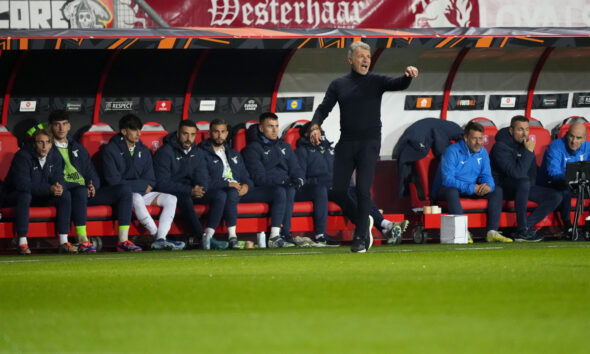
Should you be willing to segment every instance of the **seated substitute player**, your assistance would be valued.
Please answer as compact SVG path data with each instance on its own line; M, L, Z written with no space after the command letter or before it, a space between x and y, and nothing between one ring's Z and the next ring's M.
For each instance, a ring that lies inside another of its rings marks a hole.
M552 141L545 152L541 168L538 175L537 182L539 185L552 188L557 190L562 193L561 214L562 220L564 224L564 230L567 237L571 238L572 227L571 216L571 204L572 192L568 186L565 179L566 167L567 163L590 160L590 143L586 141L587 131L585 124L578 121L570 126L567 133L563 138Z
M301 166L305 173L306 184L296 194L296 201L305 201L312 200L314 204L314 229L316 242L328 246L339 246L338 242L326 234L326 230L328 214L328 200L335 201L334 193L332 189L334 153L332 143L326 139L323 130L320 145L313 145L309 137L310 133L311 123L307 123L300 128L300 137L297 142L295 153ZM380 226L382 232L388 239L388 243L399 243L401 236L409 224L407 220L397 223L385 219L375 204L371 201L370 213L376 224ZM349 201L345 204L349 209L343 211L346 216L352 220L356 217L357 204L355 187L351 185L348 195Z
M202 168L206 170L206 178L204 184L206 190L203 201L208 203L210 207L207 226L204 237L211 239L222 218L226 221L229 244L232 249L238 249L239 245L236 232L237 218L238 213L237 208L239 201L245 202L256 200L256 193L243 160L239 153L227 145L228 125L223 119L214 119L210 124L209 134L210 138L204 141L198 146L205 164Z
M487 217L487 230L486 241L491 242L512 242L513 240L504 236L498 231L502 207L502 189L496 185L491 173L488 153L482 145L484 128L481 124L471 121L464 127L464 139L448 147L443 154L433 183L432 194L436 200L447 202L448 214L463 215L463 210L459 198L484 198L488 200ZM469 243L473 242L469 236Z
M179 124L178 130L164 138L164 145L154 154L154 166L158 189L163 192L175 195L178 200L178 205L190 229L192 236L201 238L203 234L203 229L194 208L194 203L201 200L205 194L205 189L202 184L205 177L205 168L201 153L195 144L197 129L195 122L191 120L182 120ZM211 249L224 249L228 248L228 243L211 238L208 243ZM205 249L207 243L202 243Z
M301 188L304 184L304 174L290 145L278 137L278 116L270 111L261 114L259 119L260 123L249 127L247 133L247 144L242 153L251 178L257 190L256 197L262 198L255 201L259 202L269 202L271 206L271 227L269 239L269 247L294 247L295 243L290 233L291 225L291 220L296 189ZM250 198L254 198L253 194Z
M515 237L515 242L535 242L542 241L543 237L539 235L533 227L555 209L562 201L561 193L553 189L536 185L536 176L537 166L534 152L535 142L529 138L529 119L518 114L511 119L510 127L500 129L495 138L496 142L491 152L492 169L496 185L501 187L504 193L503 198L509 200L514 200L517 220L517 231ZM529 200L537 203L538 205L527 218L527 204Z
M23 255L31 255L28 245L27 238L29 223L29 206L55 206L57 211L56 230L59 237L59 251L71 254L77 253L78 249L67 241L70 223L71 207L71 194L65 187L63 161L56 150L52 149L53 141L52 134L45 130L38 130L33 133L31 143L27 142L14 156L6 181L6 189L10 191L6 197L5 205L16 205L16 231L19 247L19 253Z
M180 250L184 248L184 242L167 240L166 236L171 227L176 208L177 197L169 194L154 191L156 183L150 150L140 141L142 124L139 118L131 113L119 119L119 128L120 132L111 138L108 144L103 146L102 157L104 178L107 185L111 186L125 184L131 187L133 208L136 216L139 221L155 239L151 246L154 249ZM162 207L158 227L147 210L146 205L158 206ZM127 240L117 246L117 251L142 251L140 247Z
M59 153L63 160L64 168L65 189L70 191L72 200L72 213L71 218L75 226L79 241L78 252L87 253L97 252L88 240L86 227L87 215L87 206L106 205L113 205L116 209L119 232L119 243L127 242L132 206L132 193L128 185L124 184L109 186L101 186L100 179L93 165L86 148L74 140L69 134L71 127L68 113L62 110L51 112L49 119L49 125L54 137L54 147Z

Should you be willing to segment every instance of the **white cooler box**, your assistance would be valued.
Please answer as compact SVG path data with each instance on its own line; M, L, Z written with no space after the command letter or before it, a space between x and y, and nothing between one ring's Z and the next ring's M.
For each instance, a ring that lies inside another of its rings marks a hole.
M442 215L441 218L440 239L442 244L468 244L468 220L466 215Z

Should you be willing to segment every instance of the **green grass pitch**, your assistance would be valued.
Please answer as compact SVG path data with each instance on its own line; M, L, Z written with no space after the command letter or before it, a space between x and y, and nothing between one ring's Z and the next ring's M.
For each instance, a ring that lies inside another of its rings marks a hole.
M221 251L146 252L139 254L103 253L91 256L34 255L30 257L0 256L0 352L118 353L235 352L260 353L587 353L590 347L590 243L547 242L538 244L410 245L374 247L369 254L350 254L349 248Z

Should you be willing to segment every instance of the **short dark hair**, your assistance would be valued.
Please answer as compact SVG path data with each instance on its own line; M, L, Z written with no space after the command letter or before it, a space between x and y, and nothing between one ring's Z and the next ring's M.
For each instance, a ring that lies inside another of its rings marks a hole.
M484 133L484 127L479 123L473 121L469 121L466 125L464 129L464 133L466 136L470 134L468 133L472 130L479 132Z
M299 128L299 131L300 137L304 137L308 134L311 127L311 122L307 122Z
M180 130L183 126L194 128L197 129L196 123L192 120L188 119L184 120L181 120L179 123L178 128L179 132Z
M119 130L126 129L136 130L140 130L141 129L143 125L140 119L136 115L132 114L128 114L124 116L119 120Z
M510 122L510 128L514 128L515 123L518 122L529 122L529 119L526 117L522 115L517 115L513 117L512 118Z
M264 112L259 116L259 120L260 124L263 124L265 120L271 119L274 120L278 120L278 116L274 113L270 112Z
M227 129L228 125L227 123L224 119L218 118L214 119L210 122L210 129L215 125L225 125Z
M54 110L56 111L51 112L48 119L49 123L52 124L55 122L60 121L64 121L64 120L68 121L70 120L69 115L65 110Z

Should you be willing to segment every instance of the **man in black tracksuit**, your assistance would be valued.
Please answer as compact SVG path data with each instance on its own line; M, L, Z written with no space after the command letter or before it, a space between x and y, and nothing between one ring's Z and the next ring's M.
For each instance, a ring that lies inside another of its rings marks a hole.
M529 139L529 120L523 116L516 116L511 119L510 127L499 130L495 137L496 142L491 152L491 169L496 184L502 187L504 200L514 200L517 220L517 231L515 237L515 242L537 242L542 240L541 236L537 234L533 227L561 204L562 196L557 190L536 185L536 176L537 168L534 150L535 142ZM527 218L527 204L529 200L539 204Z
M233 249L238 249L239 245L236 231L238 212L238 201L246 202L255 194L253 182L250 178L244 162L239 152L233 149L227 144L228 128L227 123L221 119L215 119L211 122L209 132L210 138L203 141L198 147L203 157L203 165L200 169L205 171L205 178L203 185L206 191L203 199L210 207L207 227L205 231L205 237L212 237L219 224L223 218L227 225L229 246Z
M365 252L372 246L372 238L371 234L372 220L369 216L370 202L370 188L372 184L377 159L379 155L381 143L381 122L380 115L382 94L386 91L404 90L410 85L412 78L418 76L418 69L411 66L406 68L405 75L399 78L393 78L369 72L371 57L370 47L364 42L353 42L348 51L348 61L351 66L351 72L330 82L323 101L318 107L313 117L310 138L314 145L319 145L321 141L320 126L337 102L340 108L340 117L341 137L335 149L334 174L333 187L339 203L345 209L348 202L347 196L349 184L353 171L357 169L357 181L356 190L358 202L355 232L351 252Z
M9 205L16 205L16 221L15 226L19 244L19 253L25 255L31 254L27 240L29 221L29 206L55 206L57 211L56 224L56 230L60 240L60 250L69 253L77 253L77 247L71 245L67 240L70 223L71 207L71 196L69 191L63 187L65 185L63 161L56 149L52 149L53 139L46 130L38 130L33 134L31 143L27 142L14 156L6 181L6 189L10 191L7 196L5 203Z
M250 202L267 202L271 204L271 227L268 244L270 248L281 247L293 247L295 244L290 232L295 192L304 185L304 174L290 145L278 137L278 116L270 112L264 112L259 119L260 123L250 126L247 132L247 145L242 152L248 170L256 188L256 192L246 198Z
M72 213L71 217L76 229L80 244L77 250L82 253L90 253L97 252L88 240L86 227L87 217L87 206L112 205L116 208L120 240L127 238L131 218L132 204L132 193L130 187L124 184L109 186L101 186L101 182L86 148L74 140L69 134L71 127L68 113L62 110L58 110L51 113L49 117L49 124L54 137L54 149L58 151L64 162L64 175L65 183L64 188L70 191L72 200Z

